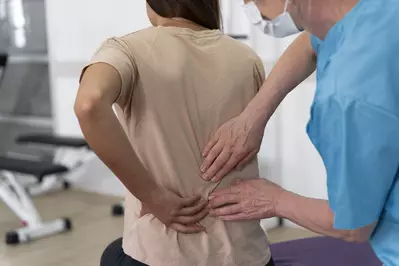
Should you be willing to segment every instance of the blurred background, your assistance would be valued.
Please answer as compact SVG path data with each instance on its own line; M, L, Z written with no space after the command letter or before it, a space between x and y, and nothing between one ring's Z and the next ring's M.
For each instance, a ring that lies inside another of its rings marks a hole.
M121 202L125 189L106 167L94 156L86 156L90 152L82 145L70 141L68 145L57 143L49 145L28 145L15 140L27 133L42 133L71 138L80 138L82 135L73 111L73 104L77 91L80 71L103 41L108 37L123 35L149 26L145 8L145 1L129 0L0 0L0 62L7 62L0 69L0 156L17 159L52 163L56 161L79 169L67 176L72 189L56 193L34 196L33 201L42 218L46 220L66 215L73 223L73 231L15 246L5 245L7 232L21 226L21 220L4 203L0 200L0 239L5 236L4 241L0 241L0 266L36 265L40 266L61 265L97 265L102 251L109 242L121 236L123 218L112 216L112 205ZM305 129L315 88L315 77L311 76L286 98L267 127L259 157L261 176L270 179L295 192L309 197L326 198L325 172L321 159L307 138ZM280 56L296 36L278 40L264 35L250 25L239 5L239 1L222 0L224 32L233 36L247 36L242 40L261 56L268 74ZM271 236L272 242L314 235L287 221L273 219L261 222ZM6 181L0 178L0 190ZM17 178L29 179L23 175Z

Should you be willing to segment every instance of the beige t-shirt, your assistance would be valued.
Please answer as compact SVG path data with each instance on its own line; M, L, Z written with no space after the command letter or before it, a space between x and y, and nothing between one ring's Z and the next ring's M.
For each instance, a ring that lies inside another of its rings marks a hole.
M218 184L202 181L200 167L204 159L201 152L213 131L229 119L241 113L250 100L254 97L264 80L264 70L261 60L248 46L225 35L217 30L195 31L186 28L168 27L153 27L118 38L108 39L95 54L90 64L101 62L108 63L118 71L122 80L122 89L115 105L118 117L132 145L143 164L158 184L184 197L200 193L205 199L216 188L226 187L238 178L259 178L257 159L254 160L241 171L234 171ZM206 232L197 234L182 234L167 228L150 213L140 218L141 202L128 192L125 204L125 220L123 246L125 253L133 258L151 266L265 266L271 258L267 237L260 225L260 221L238 222L224 222L214 217L207 217L200 223L206 228Z

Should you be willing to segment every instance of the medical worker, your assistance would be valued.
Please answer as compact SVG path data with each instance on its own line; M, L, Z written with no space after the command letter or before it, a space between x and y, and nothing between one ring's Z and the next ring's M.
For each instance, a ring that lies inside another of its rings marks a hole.
M399 265L399 50L399 0L316 0L294 0L287 2L285 7L281 0L246 1L244 8L252 23L270 36L283 37L305 30L310 33L302 33L281 58L258 94L249 104L242 114L225 123L213 136L204 151L203 178L207 180L218 181L235 167L240 167L251 159L259 150L265 126L276 108L288 93L315 70L317 58L317 86L307 130L308 136L322 157L327 173L328 200L307 198L288 191L267 180L242 181L231 187L213 193L210 198L211 214L226 220L243 220L276 217L283 217L315 232L349 241L362 242L369 241L380 260L387 266ZM274 5L282 5L283 13L270 21L269 10Z

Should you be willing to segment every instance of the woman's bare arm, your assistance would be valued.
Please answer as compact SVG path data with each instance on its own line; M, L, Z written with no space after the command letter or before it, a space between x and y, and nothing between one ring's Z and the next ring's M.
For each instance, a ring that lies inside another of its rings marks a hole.
M185 233L195 233L204 230L196 224L207 215L206 202L199 197L195 197L184 199L157 186L137 156L115 114L112 107L121 90L121 79L117 71L109 65L104 63L98 63L89 67L84 74L78 93L75 105L75 111L83 133L90 146L98 156L113 172L133 195L143 203L149 211L166 225L178 231Z

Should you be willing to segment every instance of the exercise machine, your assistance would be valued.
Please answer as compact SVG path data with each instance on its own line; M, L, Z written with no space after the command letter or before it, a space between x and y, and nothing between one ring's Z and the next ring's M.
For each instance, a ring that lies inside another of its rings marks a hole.
M87 143L84 139L41 134L27 134L19 136L16 140L17 143L22 144L49 145L57 148L53 163L64 165L69 163L69 172L71 173L83 166L85 162L91 158L94 154L90 149ZM48 179L48 182L43 184L39 187L29 189L31 195L36 195L60 188L60 182L64 184L64 188L69 188L68 174L64 175L65 180L58 180L58 184L54 179ZM124 201L113 205L111 209L112 216L124 216ZM65 157L72 149L78 152L72 156L76 159L72 162Z
M47 134L26 134L16 137L16 143L23 144L50 145L57 148L53 162L47 162L36 160L28 160L21 157L0 157L0 197L21 220L24 228L6 233L6 244L17 244L62 232L71 230L72 226L71 220L67 218L59 219L51 222L43 223L30 197L61 189L67 189L71 186L67 177L75 170L82 166L91 153L85 140L77 138L60 137ZM20 181L23 175L35 178L37 182L27 186L23 185ZM75 149L73 156L75 160L69 160L66 164L65 159L68 149Z
M72 173L80 168L87 161L95 155L90 149L87 143L84 139L58 136L43 134L25 134L17 137L16 142L20 144L49 145L57 148L53 163L64 165L69 164L69 168L68 172ZM69 174L64 175L64 180L58 180L58 184L55 179L48 179L48 182L43 184L39 187L29 189L31 195L36 195L47 192L50 190L58 189L60 186L60 182L64 184L64 188L69 188L69 182L68 178ZM111 211L112 215L116 217L124 215L124 203L123 201L112 206ZM74 155L75 160L69 160L65 157L73 150L77 151Z
M111 209L112 216L116 217L123 216L124 214L124 201L121 202L117 204L114 204Z
M10 232L6 233L6 244L13 245L22 243L71 230L72 224L70 218L62 218L47 222L43 222L33 203L29 194L25 188L18 180L19 175L23 175L33 177L38 183L42 183L46 178L53 177L62 179L62 175L68 171L68 168L60 165L39 161L26 160L18 158L4 157L0 157L0 198L21 220L24 227Z
M5 70L8 60L8 55L6 54L0 54L0 85L2 82L2 78L3 80Z
M50 187L54 187L54 183L62 184L60 188L66 188L70 185L63 181L64 175L68 172L68 168L59 164L37 160L26 159L27 157L21 156L17 157L8 155L0 156L0 198L16 215L21 221L23 227L6 233L5 242L12 245L19 244L67 231L72 230L72 224L70 218L61 218L50 221L43 221L33 203L31 195L39 194ZM2 83L9 58L7 54L0 54L0 84ZM33 184L26 185L21 181L29 179Z
M29 145L49 146L55 148L55 153L53 163L67 167L67 172L63 175L61 179L56 177L49 178L38 186L29 188L29 193L32 195L37 195L60 189L61 188L68 189L70 186L70 180L76 172L80 170L80 168L84 166L84 163L93 158L94 154L90 149L87 143L84 139L80 138L66 137L49 134L41 134L33 133L31 134L25 134L21 135L16 138L16 143L20 144Z

